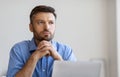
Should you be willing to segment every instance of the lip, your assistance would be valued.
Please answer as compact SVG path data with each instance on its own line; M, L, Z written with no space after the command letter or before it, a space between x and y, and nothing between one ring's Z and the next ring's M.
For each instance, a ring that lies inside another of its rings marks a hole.
M44 31L43 34L50 34L50 32L46 31Z

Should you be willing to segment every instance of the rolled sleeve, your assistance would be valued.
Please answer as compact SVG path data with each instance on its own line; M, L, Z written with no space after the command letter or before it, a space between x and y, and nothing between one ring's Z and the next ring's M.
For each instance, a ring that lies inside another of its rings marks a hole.
M18 47L13 47L10 52L10 58L8 67L7 76L8 77L15 77L15 75L23 66L24 65L21 57L22 56L20 52L19 51Z
M63 51L64 53L64 60L71 61L76 61L77 60L75 56L71 47L67 46L65 46L65 51Z

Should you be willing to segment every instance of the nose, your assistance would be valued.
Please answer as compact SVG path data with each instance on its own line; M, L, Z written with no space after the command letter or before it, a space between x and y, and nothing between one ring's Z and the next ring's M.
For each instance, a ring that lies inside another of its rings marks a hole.
M45 29L49 30L50 26L47 22L44 27Z

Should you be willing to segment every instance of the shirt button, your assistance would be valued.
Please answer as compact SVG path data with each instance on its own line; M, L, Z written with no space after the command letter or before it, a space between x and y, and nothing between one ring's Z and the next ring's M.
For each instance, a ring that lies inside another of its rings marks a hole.
M45 69L41 70L44 72L45 72Z

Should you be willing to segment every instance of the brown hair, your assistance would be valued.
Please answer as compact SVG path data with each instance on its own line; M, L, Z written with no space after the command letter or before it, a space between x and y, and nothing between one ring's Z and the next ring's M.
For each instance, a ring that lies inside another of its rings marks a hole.
M56 18L57 17L55 11L56 10L52 7L44 5L38 5L40 6L35 6L37 7L33 8L30 14L30 23L32 23L33 16L38 13L41 12L48 12L52 13L55 17Z

